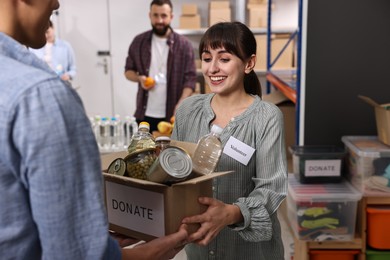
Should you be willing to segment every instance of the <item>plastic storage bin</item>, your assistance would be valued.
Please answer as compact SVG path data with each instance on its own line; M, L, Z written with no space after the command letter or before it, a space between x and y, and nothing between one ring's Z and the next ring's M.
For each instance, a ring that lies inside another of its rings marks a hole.
M389 260L390 258L390 251L380 251L369 249L367 249L366 252L366 260Z
M361 252L358 250L309 250L310 260L330 260L328 259L335 260L354 260L356 255L357 255Z
M343 178L342 174L343 172L344 162L346 155L345 150L335 146L322 145L324 146L292 146L288 148L293 158L293 172L298 176L301 183L331 183L340 182Z
M390 249L390 206L379 206L375 207L369 206L371 207L367 207L367 244L371 247L375 249L380 249L385 250Z
M345 181L340 183L324 184L301 184L291 173L288 179L288 195L287 200L288 212L288 216L296 237L301 240L320 241L334 240L341 241L350 241L354 239L357 208L357 203L363 195L349 183Z
M347 153L348 178L350 179L351 183L361 191L370 193L375 196L381 196L386 195L390 196L390 188L388 185L390 178L390 147L380 142L376 136L343 136L342 140L346 147ZM382 194L373 194L373 192L380 193Z

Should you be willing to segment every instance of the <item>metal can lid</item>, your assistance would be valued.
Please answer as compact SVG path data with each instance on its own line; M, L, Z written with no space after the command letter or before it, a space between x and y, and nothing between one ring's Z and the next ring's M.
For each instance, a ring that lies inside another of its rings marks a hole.
M167 136L158 136L155 140L156 142L161 141L171 141L171 138Z
M108 173L124 176L126 172L126 165L125 161L121 158L117 158L109 165L108 169Z
M180 179L185 178L191 174L192 170L192 162L191 158L188 153L184 150L178 147L174 146L169 146L160 153L159 158L160 164L165 172L173 177Z

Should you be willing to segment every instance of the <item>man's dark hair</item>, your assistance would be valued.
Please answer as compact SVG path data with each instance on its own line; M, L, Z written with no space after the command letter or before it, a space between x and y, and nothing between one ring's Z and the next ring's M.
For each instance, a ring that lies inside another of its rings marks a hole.
M156 5L161 6L165 4L168 4L172 10L173 8L172 4L170 0L153 0L150 5L151 8L152 5Z

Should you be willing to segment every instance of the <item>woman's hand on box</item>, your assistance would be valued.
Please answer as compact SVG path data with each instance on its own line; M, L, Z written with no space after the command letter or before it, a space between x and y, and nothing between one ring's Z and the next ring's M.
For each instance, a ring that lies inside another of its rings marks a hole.
M209 244L218 234L224 227L237 223L242 222L243 218L240 210L238 206L234 205L226 204L218 200L212 198L206 197L199 197L199 203L204 205L209 208L203 214L187 217L182 220L183 224L199 223L201 227L194 233L189 236L189 241L204 246Z

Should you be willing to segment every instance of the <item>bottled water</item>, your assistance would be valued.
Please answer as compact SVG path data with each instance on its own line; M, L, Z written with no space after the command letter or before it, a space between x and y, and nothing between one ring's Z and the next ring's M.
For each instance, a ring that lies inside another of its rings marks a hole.
M132 137L138 130L138 125L135 117L126 116L126 117L123 123L123 131L124 147L127 148L130 143Z
M92 118L92 126L93 132L95 136L96 141L100 150L101 147L100 134L100 129L101 119L100 115L96 115L96 116Z
M120 120L117 115L116 117L111 117L110 128L110 139L111 149L114 150L118 150L122 148L123 146L123 139L122 128Z
M132 136L130 143L128 147L128 153L130 154L137 151L149 148L154 148L156 147L155 140L153 136L150 132L149 133L150 129L149 123L145 122L141 122L138 127L138 131Z
M103 117L102 119L101 117L100 130L100 147L104 150L109 150L110 146L111 146L110 133L110 122L107 117Z
M193 170L200 174L210 174L214 171L219 160L222 152L222 144L220 138L220 136L223 130L222 128L216 125L213 125L210 133L202 137L198 142L197 147L194 153L193 160Z

